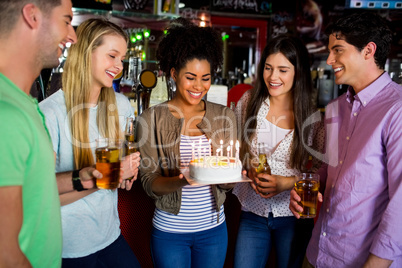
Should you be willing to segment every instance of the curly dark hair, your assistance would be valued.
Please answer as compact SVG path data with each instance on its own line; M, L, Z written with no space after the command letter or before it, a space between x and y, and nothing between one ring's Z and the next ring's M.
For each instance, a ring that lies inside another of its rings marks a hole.
M187 62L194 59L203 60L207 60L210 64L212 73L216 72L218 68L222 65L223 59L223 44L222 39L218 32L209 27L199 27L192 23L188 20L180 17L172 21L167 28L167 34L163 37L158 46L156 53L156 57L159 62L160 69L169 77L171 68L174 68L178 71L185 66Z
M360 51L370 42L374 42L377 46L377 48L374 57L376 64L380 69L384 69L387 58L391 48L392 36L392 32L388 26L388 22L377 13L367 12L355 12L339 18L336 22L330 25L326 28L326 32L328 35L335 34L336 38L345 40L348 43L356 47Z

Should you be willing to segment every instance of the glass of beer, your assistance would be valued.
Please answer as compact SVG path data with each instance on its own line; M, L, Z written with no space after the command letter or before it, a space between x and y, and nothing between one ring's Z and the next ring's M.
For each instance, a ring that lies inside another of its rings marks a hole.
M319 190L319 175L312 173L303 173L299 179L295 184L295 189L297 193L301 198L299 205L303 207L303 211L299 213L301 218L312 218L316 217L317 209L317 198Z
M120 167L122 147L123 141L119 139L102 138L96 140L96 147L95 151L96 159L96 169L104 175L101 179L97 179L96 183L98 188L103 189L114 189L118 187L120 176Z

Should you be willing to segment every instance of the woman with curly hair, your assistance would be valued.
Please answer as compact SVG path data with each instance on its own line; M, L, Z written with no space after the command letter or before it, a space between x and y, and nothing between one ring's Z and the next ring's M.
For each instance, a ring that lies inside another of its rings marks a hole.
M166 34L159 44L157 51L160 69L173 79L176 85L176 94L171 100L145 110L139 117L137 137L142 157L140 172L141 181L146 192L154 200L156 208L154 213L151 243L152 254L155 267L222 267L225 261L228 238L223 204L226 196L225 192L233 185L203 185L199 186L189 185L179 170L187 166L192 156L192 146L194 142L203 149L215 152L221 140L227 145L238 136L235 115L229 108L203 100L210 87L213 74L223 62L222 41L218 33L209 27L201 28L180 17L171 23Z

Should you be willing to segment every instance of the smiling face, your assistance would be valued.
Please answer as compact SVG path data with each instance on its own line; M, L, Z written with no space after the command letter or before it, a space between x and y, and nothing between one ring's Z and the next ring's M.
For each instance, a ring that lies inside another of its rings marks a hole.
M348 43L344 40L337 39L335 34L331 34L329 38L329 42L328 47L329 51L329 55L327 59L327 64L331 65L334 71L335 75L335 80L336 84L344 84L349 85L355 88L359 88L360 83L366 80L367 73L365 68L366 64L364 58L364 50L360 51L357 50L356 47Z
M265 61L265 65L263 73L263 77L268 90L271 97L287 96L291 96L291 91L293 84L295 73L295 68L285 56L281 53L275 53L268 56Z
M40 32L40 38L39 42L41 49L37 56L38 62L43 64L43 68L52 68L58 66L59 62L58 60L61 55L66 43L75 43L77 39L74 29L71 24L73 14L72 11L72 5L70 0L61 0L61 5L58 6L52 9L51 14L45 14Z
M171 77L175 80L177 89L176 94L176 98L188 105L198 105L203 97L206 95L211 85L211 71L209 62L206 60L202 60L194 59L190 61L178 72L174 69L171 70Z
M122 62L125 57L127 49L126 41L122 36L116 35L104 35L102 40L102 44L95 49L92 53L92 85L97 88L108 87L112 87L115 76L121 72L123 68Z

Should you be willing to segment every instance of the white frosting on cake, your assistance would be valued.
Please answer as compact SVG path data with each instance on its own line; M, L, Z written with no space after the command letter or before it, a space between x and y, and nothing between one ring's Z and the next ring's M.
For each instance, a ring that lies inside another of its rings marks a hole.
M242 165L240 160L232 157L218 156L207 156L204 158L197 158L191 161L189 167L190 177L196 180L205 181L215 181L225 179L230 180L237 179L241 177L242 171ZM229 158L229 163L227 162Z

